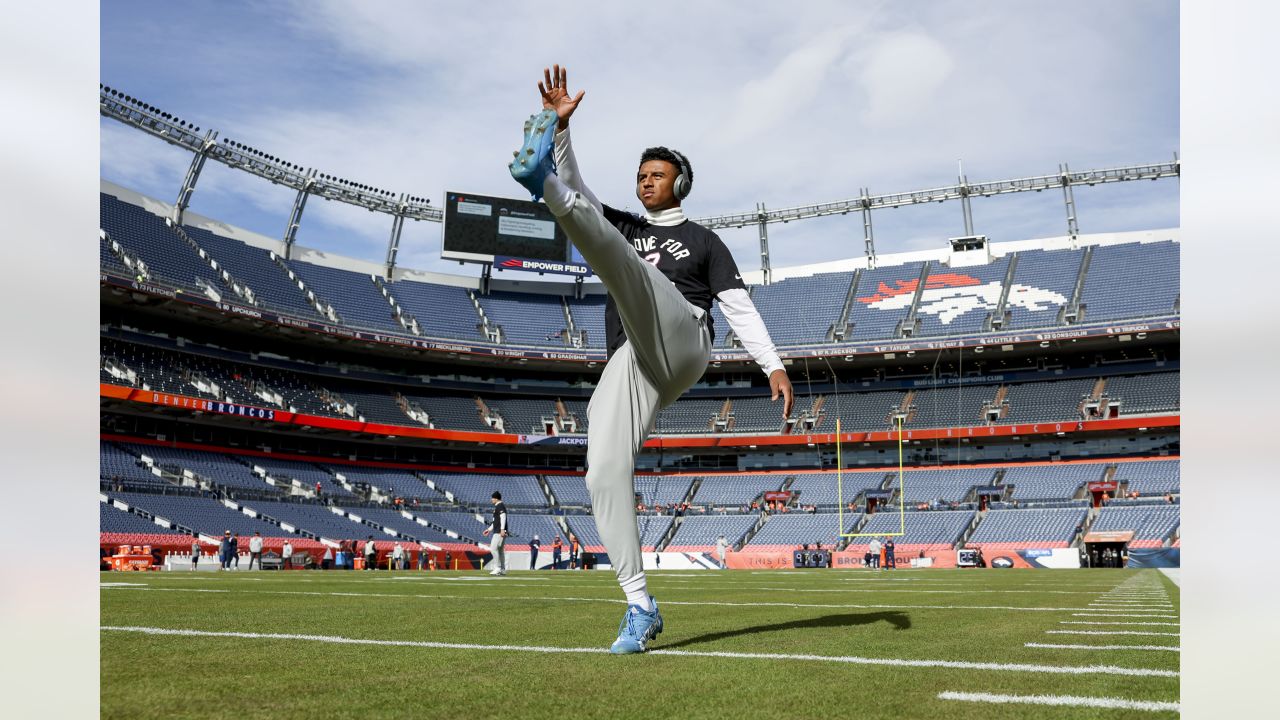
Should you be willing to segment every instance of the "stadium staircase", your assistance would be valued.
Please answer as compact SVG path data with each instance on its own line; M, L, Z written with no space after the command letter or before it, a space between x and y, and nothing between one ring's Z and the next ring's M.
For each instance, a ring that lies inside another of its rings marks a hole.
M1010 319L1010 315L1007 309L1007 302L1012 286L1019 258L1017 253L1013 253L1009 258L1009 262L997 306L988 316L984 322L983 332L989 332L1001 330Z
M783 429L783 434L789 434L797 428L802 431L807 432L815 431L821 425L824 418L824 412L826 396L819 395L813 398L809 408L796 417L788 418Z
M429 414L416 402L410 400L397 390L395 394L395 398L397 405L405 415L414 421L428 428L434 428L435 426L433 421Z
M981 523L985 518L987 511L978 511L963 532L954 547L959 548L964 547Z
M1083 537L1090 532L1100 513L1100 508L1096 508L1090 507L1087 512L1085 521L1081 524L1081 531L1073 537L1068 547L1077 548L1081 547L1083 543Z
M686 495L680 502L682 504L692 504L694 498L703 481L702 477L696 477L691 483L689 491Z
M1078 409L1081 418L1095 417L1106 418L1106 409L1109 404L1109 400L1106 396L1106 377L1100 377L1096 381L1089 395L1082 399Z
M563 295L560 297L565 324L566 332L564 339L566 344L578 348L585 346L586 342L585 331L579 331L575 324L569 304Z
M852 331L849 319L864 270L860 268L855 271L839 316L837 320L831 327L826 338L827 342L842 342L851 337Z
M477 293L473 290L467 290L468 297L477 313L483 333L489 340L499 343L503 342L503 332L501 328L495 324L491 324L484 311L479 301Z
M389 304L392 316L405 330L417 336L422 336L421 328L417 320L400 305L382 280L376 274L370 274L371 281L380 294Z
M255 307L259 304L255 294L249 286L235 278L224 268L179 225L174 223L171 218L165 218L165 225L197 253L199 257L207 263L220 279L226 289L230 290L245 303ZM216 302L222 302L221 294L215 289L205 285L204 290Z
M1119 470L1118 465L1112 464L1106 467L1103 474L1103 481L1108 482L1116 482L1116 488L1112 496L1114 498L1122 498L1129 490L1129 480L1122 480L1116 481L1115 478ZM1083 488L1085 497L1090 498L1086 484Z
M553 511L559 510L559 504L546 479L545 475L541 474L535 474L534 476L541 490L549 508Z
M176 487L199 487L194 480L188 482L178 468L168 469L161 466L149 457L145 457L131 448L114 443L107 443L112 447L133 457L139 467L143 467L150 473ZM175 469L180 471L174 473Z
M871 520L872 516L865 513L862 513L859 519L849 531L852 534L862 532ZM843 551L856 540L856 538L846 537L842 537L836 544L835 551Z
M1001 468L996 470L993 478L991 484L992 487L1004 487L1004 479L1007 469ZM1003 493L1002 491L1001 497L1003 497Z
M922 265L916 288L907 315L899 323L894 333L897 338L909 338L914 336L919 324L918 312L922 297L927 284L928 277L931 271L932 261L925 261Z
M364 416L360 415L356 406L352 403L346 400L339 394L324 387L316 386L316 392L320 399L326 406L329 410L348 417L357 419L361 422L365 422Z
M329 475L331 480L336 484L356 496L365 498L366 500L370 499L370 492L362 490L348 480L345 475L323 466L316 465L314 466Z
M888 424L892 427L896 427L896 421L900 417L904 426L910 423L914 418L916 409L915 402L916 390L908 390L899 405L891 411L890 417L887 418Z
M284 259L271 250L269 256L270 260L283 270L290 280L295 283L306 298L308 303L324 318L341 325L344 321L332 305L325 301L308 288L302 278L289 268Z
M231 459L248 468L251 474L262 479L264 483L293 497L302 497L313 499L317 497L313 487L297 479L287 475L270 473L264 468L255 464L246 458L238 455L229 455Z
M479 415L481 419L485 424L501 433L505 433L505 420L500 413L493 411L481 397L475 395L474 400Z
M1087 274L1095 247L1091 245L1086 247L1081 262L1071 299L1062 309L1059 316L1059 324L1078 324L1084 320L1084 316L1087 311L1087 307L1081 305Z
M684 516L676 516L667 531L659 539L654 546L654 552L663 552L670 544L684 520Z
M100 360L100 368L115 379L126 383L132 387L138 387L144 390L151 390L150 385L142 380L141 376L116 357L107 355Z
M148 266L137 255L127 250L104 230L100 229L100 238L106 241L113 254L126 268L135 274L135 279L142 280L152 280Z
M739 551L750 542L759 531L765 524L768 518L764 513L760 513L755 524L746 532L740 540L733 545L731 549Z
M582 420L568 410L562 399L558 398L554 402L556 425L558 433L584 433L586 428L582 426Z
M982 418L986 424L990 425L1006 417L1010 408L1007 401L1008 385L1001 385L997 390L995 395L991 401L984 401L982 409Z
M726 398L719 413L712 418L712 432L733 432L736 423L731 398Z

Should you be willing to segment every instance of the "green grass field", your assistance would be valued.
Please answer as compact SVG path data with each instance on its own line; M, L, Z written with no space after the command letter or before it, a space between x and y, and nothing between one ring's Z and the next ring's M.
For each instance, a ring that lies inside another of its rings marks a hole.
M667 625L646 656L607 655L625 605L611 572L514 572L502 579L475 572L104 573L101 578L101 711L104 718L586 718L923 718L1104 718L1173 716L1179 697L1179 594L1177 585L1155 570L901 570L892 572L816 570L809 571L651 572L649 582ZM1118 707L991 702L993 696L1065 696L1125 701ZM982 701L939 697L948 692L981 694Z

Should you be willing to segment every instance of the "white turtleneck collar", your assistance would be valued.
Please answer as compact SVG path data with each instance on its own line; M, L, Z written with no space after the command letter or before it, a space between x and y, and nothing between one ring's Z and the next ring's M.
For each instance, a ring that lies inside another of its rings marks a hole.
M687 220L680 206L671 208L655 213L646 210L646 218L651 225L662 226L673 226L681 224Z

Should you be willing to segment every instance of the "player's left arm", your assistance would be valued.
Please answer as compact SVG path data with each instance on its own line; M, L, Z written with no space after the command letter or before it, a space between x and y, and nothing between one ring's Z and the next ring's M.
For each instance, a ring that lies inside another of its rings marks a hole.
M713 233L712 248L708 258L711 287L732 330L752 357L768 376L771 390L771 400L776 401L780 395L783 399L783 419L791 417L794 399L792 386L762 318L748 294L731 254L722 241Z

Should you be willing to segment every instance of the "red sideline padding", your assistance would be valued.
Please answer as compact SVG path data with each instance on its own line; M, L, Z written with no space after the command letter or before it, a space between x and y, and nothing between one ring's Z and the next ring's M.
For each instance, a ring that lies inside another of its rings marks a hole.
M1163 548L1163 541L1154 539L1145 539L1143 540L1135 540L1128 543L1128 547L1132 549L1144 549Z

